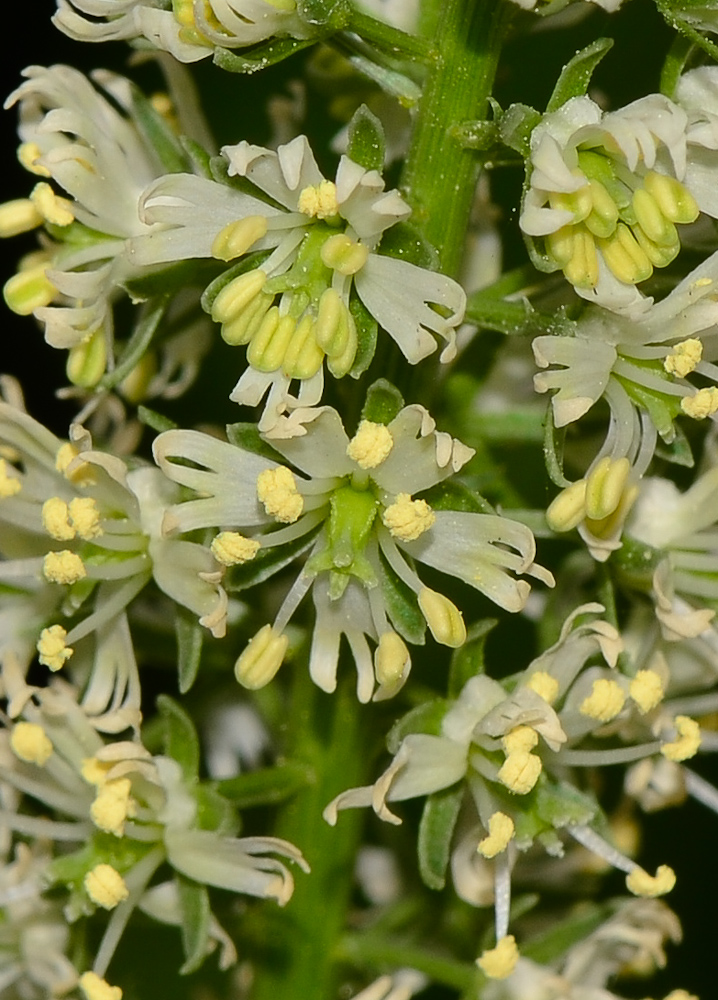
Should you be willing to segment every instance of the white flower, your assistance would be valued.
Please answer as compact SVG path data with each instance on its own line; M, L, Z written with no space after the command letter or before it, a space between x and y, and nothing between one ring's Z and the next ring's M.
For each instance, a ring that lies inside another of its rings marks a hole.
M168 508L164 521L165 531L187 531L202 527L222 528L211 549L228 564L247 562L280 545L295 543L299 554L309 550L309 558L285 600L272 629L265 626L238 660L236 675L248 686L257 687L269 681L280 665L286 644L281 634L303 596L313 588L317 617L310 661L311 676L323 690L334 691L340 636L347 635L359 672L359 698L370 699L376 674L382 698L394 693L404 681L411 661L400 634L410 641L423 641L422 615L438 642L459 646L466 635L461 614L447 598L425 587L411 566L413 558L458 577L507 610L520 611L528 597L529 584L512 576L527 573L551 584L550 574L534 564L535 544L530 530L502 516L434 509L424 500L412 498L459 470L473 452L439 431L425 408L415 405L404 407L388 425L364 421L350 441L335 410L328 407L293 413L294 436L270 440L285 465L192 430L169 431L156 438L154 454L165 475L201 495ZM378 644L373 665L367 637Z
M3 663L12 652L26 669L36 651L42 664L54 671L74 668L75 645L92 633L97 638L84 704L101 728L117 731L139 723L139 684L132 646L123 612L152 578L169 598L193 611L214 635L224 635L228 599L219 584L223 569L206 549L197 543L163 538L160 527L164 509L177 500L178 491L155 467L137 466L131 470L118 458L92 448L89 435L76 425L73 429L74 443L62 441L23 411L0 400L0 443L15 460L0 459L0 580L13 588L0 598L0 615L20 613L9 636L0 643ZM81 660L90 652L82 645ZM79 673L86 676L87 662Z
M343 155L334 182L323 178L305 137L301 136L274 152L245 142L222 148L230 176L246 177L272 204L213 181L180 174L162 178L144 193L139 211L151 231L130 242L130 258L139 266L212 256L229 262L252 251L268 255L227 282L225 277L211 288L213 318L222 324L222 335L229 344L246 344L249 366L230 396L234 401L254 406L270 391L260 430L270 430L285 410L317 403L321 397L324 359L335 378L365 369L375 348L352 302L353 290L369 314L392 336L409 362L416 363L436 350L436 336L448 341L441 358L448 361L455 355L455 329L463 317L466 295L451 278L376 252L383 233L411 212L396 191L385 191L380 173L364 169ZM298 398L288 392L293 378L302 383Z
M630 522L629 531L634 539L666 554L654 571L652 582L657 616L666 639L695 638L710 628L715 614L715 602L718 597L718 544L715 527L718 520L718 468L713 467L699 477L684 494L669 480L654 478L644 481Z
M22 314L32 313L44 325L46 338L52 346L71 350L68 367L70 380L85 386L96 385L112 358L113 340L112 302L119 296L122 282L134 274L124 252L125 240L145 230L138 214L138 197L150 182L168 169L144 132L134 107L137 97L128 80L102 70L94 73L91 81L72 67L58 65L46 68L33 65L23 72L28 79L9 96L6 107L19 104L20 160L38 181L29 199L1 206L6 213L2 236L45 224L50 236L42 250L21 262L20 270L5 286L5 299L13 310ZM23 212L27 222L13 224L13 219ZM59 196L48 181L60 188Z
M142 40L161 50L168 51L181 62L190 63L211 55L215 47L232 49L246 47L276 36L306 37L312 32L297 14L295 0L176 0L168 10L162 0L99 0L58 0L58 9L52 19L54 24L67 35L79 41Z
M562 269L580 296L622 315L636 317L651 304L635 286L651 275L653 268L666 266L681 250L676 224L693 222L700 211L718 217L718 199L706 179L716 163L715 119L710 115L698 124L695 114L660 94L652 94L614 112L604 113L589 97L575 97L545 117L532 133L528 186L519 223L526 236L540 240L536 248L546 270Z

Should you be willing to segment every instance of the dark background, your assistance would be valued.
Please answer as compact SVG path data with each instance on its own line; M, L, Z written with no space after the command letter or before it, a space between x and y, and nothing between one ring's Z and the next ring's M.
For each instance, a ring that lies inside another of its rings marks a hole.
M616 107L658 88L660 68L672 36L648 0L631 0L619 14L609 17L596 10L578 29L545 31L518 39L508 46L496 88L502 104L520 100L542 109L561 66L573 55L575 49L605 32L616 38L616 44L595 75L594 82ZM659 998L680 985L705 1000L718 996L712 964L716 945L716 901L718 897L718 817L691 801L684 808L655 815L646 822L642 863L652 872L658 863L668 863L677 871L678 883L669 900L683 922L685 941L679 948L669 948L669 968L651 986L651 995ZM72 43L53 28L49 19L55 5L49 0L31 0L23 6L27 31L7 33L1 70L3 95L15 87L25 64L64 61L87 71L100 65L122 70L128 48L119 44L96 46ZM30 412L64 434L72 410L54 400L54 390L64 382L64 354L46 346L32 319L21 319L5 311L2 320L2 369L21 378ZM204 63L198 73L208 96L207 111L220 130L233 122L233 133L219 136L223 141L237 141L260 129L253 100L237 100L231 114L218 89L221 71ZM0 134L4 151L2 172L4 200L27 195L34 181L16 163L15 113L11 110L0 115ZM14 271L17 258L34 247L33 235L0 242L0 281L4 282ZM505 201L504 217L508 222L520 188L520 177L499 178L494 189L498 198ZM718 781L718 768L705 757L695 764L696 770ZM523 251L519 241L509 242L507 254L512 263L520 261ZM246 86L256 94L259 83L232 78L231 93ZM647 986L639 982L620 991L644 998ZM320 94L310 98L318 101L318 116L324 116ZM611 886L616 893L622 892L619 878Z

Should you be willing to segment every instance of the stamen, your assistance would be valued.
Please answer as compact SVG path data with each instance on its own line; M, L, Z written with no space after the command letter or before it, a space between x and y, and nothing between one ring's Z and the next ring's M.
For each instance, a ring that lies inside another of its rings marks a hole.
M498 854L504 851L515 834L515 827L512 819L507 814L497 811L490 816L488 823L488 836L479 842L477 849L482 856L488 859L494 858Z
M123 837L126 818L135 814L135 805L130 795L131 787L131 779L124 777L104 782L100 787L90 809L90 816L94 824L101 830L119 837Z
M43 224L43 217L31 199L16 199L0 204L0 238L9 238L32 230Z
M0 499L10 498L20 492L22 485L21 481L15 476L10 474L9 470L15 471L12 465L11 465L2 458L0 458Z
M657 706L663 698L664 692L663 682L660 677L655 671L649 669L639 670L631 682L629 692L632 699L637 705L641 714L645 714Z
M259 541L245 537L237 532L225 531L218 534L213 540L210 547L212 553L217 561L226 566L240 565L254 559L261 546Z
M629 873L626 879L626 885L629 891L638 896L652 898L669 893L675 887L676 877L674 872L668 865L660 865L657 870L656 875L652 877L643 869L637 866Z
M112 986L94 972L89 971L80 976L78 983L87 1000L122 1000L123 993L120 987L116 986Z
M300 193L298 203L298 210L308 216L324 220L331 218L339 214L339 205L337 200L336 187L332 181L322 180L319 185L306 187Z
M703 347L702 342L695 338L690 338L675 345L665 359L663 365L666 372L682 378L693 372L701 360Z
M661 754L669 760L676 762L681 762L692 757L697 753L701 743L700 727L696 721L686 715L677 715L674 720L674 726L679 735L676 740L663 744Z
M69 520L81 539L89 541L102 535L101 517L97 502L92 497L79 497L70 501L69 508Z
M76 532L69 520L69 509L67 503L58 497L51 497L42 506L41 517L43 527L48 534L57 540L65 541L74 539Z
M531 751L537 744L539 739L538 734L535 729L527 725L519 725L507 733L502 738L502 743L505 753L508 755L516 751Z
M223 261L229 261L248 252L255 243L266 235L268 226L267 218L265 216L253 215L233 222L225 226L217 235L212 243L211 252L212 256Z
M42 767L46 764L53 752L53 745L41 725L20 721L14 727L10 739L10 746L17 757L26 762Z
M466 641L466 627L461 613L447 597L424 586L418 595L419 607L435 640L452 648L458 648Z
M493 979L505 979L513 973L519 958L519 952L513 935L507 935L498 941L494 949L486 950L475 962L486 976Z
M294 474L285 466L279 466L274 469L267 469L260 473L257 480L257 494L259 501L263 504L268 515L284 523L294 523L300 516L304 507L304 500L298 489Z
M283 634L277 634L268 623L250 640L247 646L236 662L234 670L236 679L243 687L253 690L262 688L272 680L282 663L288 644L288 637Z
M582 715L604 722L610 721L618 715L623 708L627 695L616 681L606 678L600 678L594 681L591 694L582 701L579 710Z
M20 144L17 151L18 160L26 170L39 176L47 177L51 177L51 172L45 167L37 162L43 154L38 144L34 142L25 142Z
M377 682L381 686L390 686L398 682L403 675L410 658L406 645L399 635L393 631L388 631L381 634L374 658L374 670Z
M398 493L395 502L388 506L382 513L383 522L393 536L404 542L414 541L420 537L425 531L429 530L435 521L435 514L427 502L423 500L412 500L409 493Z
M81 558L76 554L68 550L63 550L58 552L48 552L44 559L43 566L43 574L48 581L65 585L73 584L86 576L86 570Z
M509 754L498 772L498 780L507 787L510 792L521 795L526 794L532 790L536 783L542 770L542 761L537 755L524 750L515 750Z
M683 412L694 419L704 419L718 412L718 388L714 387L699 389L694 395L683 397L680 404Z
M117 870L109 864L100 863L87 873L84 879L84 888L92 902L101 907L108 910L114 909L117 905L129 897L129 891L125 881Z
M67 661L73 654L74 650L66 645L67 632L61 625L56 624L42 630L41 634L36 647L39 655L39 662L54 672L62 668Z
M546 671L537 671L532 673L526 683L526 687L532 690L547 702L552 705L560 690L560 685L558 680Z
M30 198L37 211L46 222L61 227L69 226L75 219L71 202L64 198L57 196L51 187L47 182L39 182L31 193Z
M385 425L366 420L362 420L356 433L348 445L346 451L347 456L357 463L363 469L376 468L387 458L393 447L394 443L391 433Z
M364 245L344 234L336 234L325 241L320 252L321 259L326 266L345 276L350 276L355 274L363 268L367 261L369 254L368 248Z

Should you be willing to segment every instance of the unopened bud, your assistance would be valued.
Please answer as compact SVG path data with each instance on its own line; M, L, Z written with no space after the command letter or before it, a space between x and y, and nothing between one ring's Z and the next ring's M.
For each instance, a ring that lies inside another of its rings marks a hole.
M441 594L425 587L418 595L418 604L433 636L436 641L452 648L458 648L466 641L466 627L461 613L449 599Z
M605 456L598 463L587 479L585 503L586 509L586 517L595 520L601 520L609 516L617 507L620 502L630 471L630 464L627 458L612 460L609 456Z
M565 532L577 527L585 517L586 509L586 493L587 485L586 480L582 479L565 488L556 496L547 509L546 514L546 520L550 529L555 532Z
M246 648L236 662L234 671L237 681L245 688L255 690L263 687L273 679L282 664L288 643L288 637L283 634L276 634L270 625L265 625L249 642Z

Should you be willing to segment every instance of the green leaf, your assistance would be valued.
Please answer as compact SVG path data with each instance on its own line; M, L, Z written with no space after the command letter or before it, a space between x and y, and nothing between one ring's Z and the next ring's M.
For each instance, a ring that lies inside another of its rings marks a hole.
M210 164L211 156L203 146L198 142L184 135L179 138L182 146L195 169L194 172L211 180L212 174Z
M331 26L332 30L337 30L346 24L350 13L350 7L346 0L297 0L297 12L304 22L314 28L318 27Z
M678 424L674 424L675 437L670 444L660 441L657 442L655 452L656 456L673 463L688 468L693 468L695 463L694 458L690 444L682 428Z
M306 39L282 38L275 38L244 51L241 55L224 48L216 47L214 51L213 60L216 65L225 71L246 74L252 74L281 62L320 40L319 36Z
M452 655L450 667L448 693L450 698L458 698L463 688L469 679L478 674L484 673L484 664L485 644L488 636L498 623L498 619L486 618L471 625L467 632L467 639L463 646L455 650Z
M105 389L110 389L119 384L132 372L147 350L170 301L167 297L163 297L153 303L149 303L142 311L140 318L124 348L121 356L115 368L101 379L98 388Z
M167 417L145 406L139 405L137 413L138 419L142 423L158 433L161 433L167 430L177 429L179 425Z
M692 43L700 48L714 59L718 61L718 46L707 38L698 30L691 25L689 21L680 15L690 11L696 4L691 0L657 0L657 7L669 24L678 32ZM704 2L703 7L710 6Z
M410 262L417 266L430 270L436 270L438 266L438 258L434 248L410 222L398 222L385 231L381 241L380 248L381 254Z
M148 98L137 88L133 84L132 89L132 109L134 118L145 137L149 147L155 151L166 173L185 172L192 166L178 138L162 115L157 112Z
M176 872L175 879L178 890L181 925L181 934L185 960L179 971L182 976L198 970L208 953L209 934L211 913L208 892L206 887Z
M378 325L376 321L366 308L352 287L349 303L349 310L355 323L358 339L357 351L352 367L349 372L351 377L358 379L368 367L375 354L378 329ZM329 360L328 365L331 372L331 364Z
M235 836L239 831L239 821L234 804L221 794L214 785L214 783L204 783L194 787L194 794L197 805L197 815L196 822L199 829L213 831L225 836Z
M164 752L180 764L185 779L189 781L196 780L199 772L200 754L200 748L196 729L190 717L180 705L166 694L160 694L157 699L156 704L165 724L164 739Z
M274 805L284 802L310 783L311 776L303 766L292 762L287 762L249 772L219 782L217 786L219 793L236 805L240 810L261 805Z
M426 622L418 606L416 595L398 576L385 560L384 556L380 552L379 571L379 582L387 614L397 632L408 642L414 645L423 645L425 641Z
M530 152L530 138L534 128L538 125L542 117L540 112L525 104L516 103L509 106L500 116L498 120L498 132L500 140L507 146L527 158Z
M461 482L452 479L438 483L422 493L422 496L434 510L448 510L496 515L496 511L491 504L482 497L480 493L471 489Z
M174 293L191 286L203 287L210 283L217 275L219 268L226 266L215 260L188 260L175 263L160 270L155 270L126 281L123 286L134 303Z
M585 95L596 67L613 46L613 40L609 38L599 38L585 48L579 51L563 68L545 110L549 113L557 110L571 98Z
M417 849L421 878L428 887L435 890L440 890L444 888L450 855L451 841L461 805L464 789L463 782L457 786L434 793L428 796L423 810L419 828Z
M563 451L565 435L565 428L556 429L554 422L552 405L549 400L546 416L543 452L547 471L553 483L563 489L572 484L566 479L563 473Z
M585 901L574 913L537 937L522 943L521 949L522 955L540 964L549 964L561 957L572 946L583 941L611 915L611 908L605 904L601 906Z
M583 793L567 782L545 782L536 787L536 811L538 816L553 829L560 829L570 825L586 825L594 820L599 810L594 798Z
M465 148L484 152L495 146L500 139L498 127L496 122L481 120L463 122L450 128L451 137L460 143Z
M387 425L394 419L405 405L404 398L396 387L386 379L380 378L368 388L364 405L360 419Z
M178 660L178 678L179 690L183 695L193 686L199 667L205 629L199 623L196 617L185 609L178 606L175 615L175 632L177 644Z
M441 735L441 728L444 717L451 704L446 698L436 698L422 703L414 708L394 723L387 736L387 747L390 753L396 754L404 738L413 733L422 733L432 735Z
M261 435L255 423L243 422L226 425L226 433L229 442L247 452L265 457L272 461L282 464L285 460Z
M377 116L373 114L365 104L361 104L352 117L348 126L348 141L347 154L349 158L367 170L376 170L381 172L384 166L385 154L385 143L384 130L381 122Z

